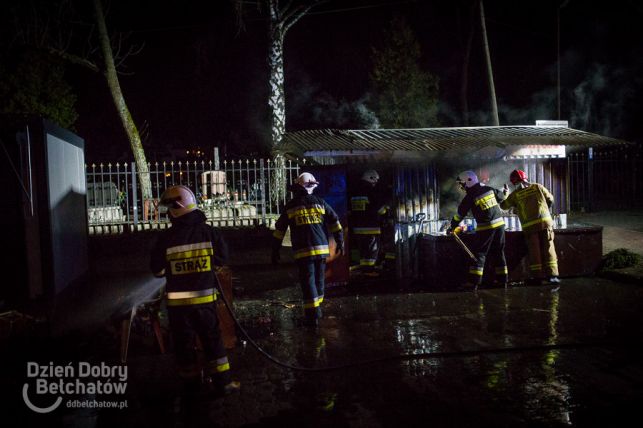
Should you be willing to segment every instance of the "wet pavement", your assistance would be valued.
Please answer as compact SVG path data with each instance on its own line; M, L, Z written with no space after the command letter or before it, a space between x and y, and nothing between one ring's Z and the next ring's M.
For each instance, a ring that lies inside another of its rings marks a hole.
M125 313L130 302L150 298L159 284L143 271L148 242L141 239L129 245L119 258L102 258L99 268L95 266L93 287L59 311L54 333L33 331L6 347L3 353L3 405L18 418L2 426L147 427L230 427L249 426L361 427L418 426L445 427L480 427L639 426L639 406L643 401L643 287L639 284L595 277L565 279L558 293L545 286L518 286L505 289L482 289L475 292L432 292L419 285L401 290L389 282L378 282L340 289L329 289L323 305L324 317L318 329L301 327L300 292L295 280L295 268L283 250L284 265L270 266L267 253L244 254L233 261L234 310L242 326L261 349L279 362L271 361L239 333L239 342L230 352L232 371L243 386L240 391L224 398L185 398L174 371L172 349L161 355L146 320L138 320L133 324L128 361L127 394L108 398L126 402L126 409L60 409L41 415L26 409L20 391L25 381L25 361L119 363L118 314ZM78 398L99 400L107 397L89 394Z

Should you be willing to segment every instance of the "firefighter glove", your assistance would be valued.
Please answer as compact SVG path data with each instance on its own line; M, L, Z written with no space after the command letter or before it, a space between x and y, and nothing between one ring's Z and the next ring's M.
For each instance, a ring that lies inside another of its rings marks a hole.
M337 244L335 251L335 254L344 255L344 245L343 241L338 241Z

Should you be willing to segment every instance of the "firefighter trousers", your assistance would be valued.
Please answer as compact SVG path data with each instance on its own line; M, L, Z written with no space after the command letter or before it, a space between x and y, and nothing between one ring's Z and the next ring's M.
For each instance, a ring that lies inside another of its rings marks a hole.
M381 251L378 257L377 265L382 266L384 271L391 272L395 270L396 264L395 230L394 225L390 224L387 224L381 227L382 232L380 236Z
M324 297L325 279L325 258L308 258L298 259L297 263L299 274L300 285L302 290L304 315L306 321L313 321L322 317L321 305Z
M468 274L468 281L479 286L482 282L485 264L489 258L489 265L494 267L495 278L496 282L502 285L506 285L508 278L508 270L504 251L505 245L505 226L481 231L476 231L472 250L478 262L473 262L470 266Z
M197 336L200 340L205 358L204 373L214 381L223 385L229 383L229 365L226 351L222 340L215 302L202 304L168 307L168 316L170 329L174 343L176 357L180 376L185 379L193 379L199 377L201 372L197 359L197 355L195 350Z
M548 227L547 229L533 232L524 232L529 255L529 272L532 277L538 279L542 279L559 275L557 259L554 242L554 232L552 227Z
M380 234L355 234L354 239L356 240L359 251L359 268L365 272L374 270L377 262L381 244L381 239Z

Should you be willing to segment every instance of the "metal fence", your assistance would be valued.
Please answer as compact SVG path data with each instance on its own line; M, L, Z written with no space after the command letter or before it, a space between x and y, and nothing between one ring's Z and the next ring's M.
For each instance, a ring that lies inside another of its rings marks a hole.
M169 223L169 217L159 211L158 202L163 191L171 185L184 185L190 188L197 198L198 206L206 215L210 223L216 226L237 226L272 225L289 195L284 186L294 181L305 162L286 160L282 170L273 159L246 159L245 160L160 162L148 163L149 175L152 187L152 198L143 198L140 179L134 162L122 163L102 163L86 165L87 207L90 233L95 234L121 232L127 230L139 230L165 228ZM284 175L284 180L278 180L280 170Z
M622 209L637 208L643 206L643 180L640 176L643 172L643 145L631 145L608 149L590 149L575 153L568 154L568 168L570 180L570 206L572 211L585 212L614 209Z

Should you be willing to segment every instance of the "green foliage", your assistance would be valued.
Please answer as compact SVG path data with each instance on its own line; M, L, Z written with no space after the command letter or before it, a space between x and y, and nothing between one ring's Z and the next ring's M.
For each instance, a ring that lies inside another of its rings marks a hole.
M370 77L373 95L372 108L376 113L383 128L400 128L431 127L439 125L437 118L438 104L438 78L430 73L424 71L418 66L421 54L419 44L410 28L402 18L396 17L391 21L391 26L387 32L384 46L380 49L372 48L373 70Z
M630 267L634 266L640 262L641 256L626 249L622 248L610 252L602 257L601 270L618 269Z
M23 51L19 53L7 53L0 58L0 109L0 113L16 114L39 115L55 122L62 127L73 130L78 115L75 109L76 97L71 86L65 80L65 67L59 60L44 53L33 51Z

